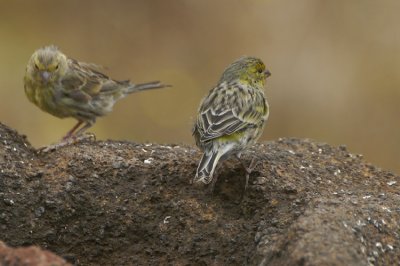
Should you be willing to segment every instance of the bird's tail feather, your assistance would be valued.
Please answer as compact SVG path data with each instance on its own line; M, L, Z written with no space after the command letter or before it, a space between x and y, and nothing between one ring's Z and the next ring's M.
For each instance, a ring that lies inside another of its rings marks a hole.
M128 87L127 92L128 94L140 91L152 89L156 89L170 87L172 86L170 85L163 84L158 81L154 81L152 82L145 83L139 84L132 84L130 85L132 86Z
M195 182L202 182L206 184L208 184L212 181L214 172L218 162L221 157L221 153L218 151L212 151L210 152L205 152L202 157L198 166L196 173L196 175L193 180Z

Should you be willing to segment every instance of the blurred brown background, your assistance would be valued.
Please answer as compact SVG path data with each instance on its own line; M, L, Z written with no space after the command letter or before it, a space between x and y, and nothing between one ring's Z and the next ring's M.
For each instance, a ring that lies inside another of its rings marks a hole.
M338 0L334 1L302 0L241 1L227 0L214 1L210 0L90 1L67 0L61 1L11 1L1 0L0 8L0 121L27 135L35 147L57 142L76 122L72 119L58 119L41 111L27 100L24 94L22 80L26 63L34 50L46 44L57 44L65 54L82 61L93 62L106 67L105 72L116 79L130 79L136 82L158 80L175 85L170 89L134 94L116 104L113 113L99 120L91 130L100 139L124 139L140 142L151 141L163 143L193 143L190 130L200 100L215 83L226 66L241 55L252 55L262 58L272 72L266 91L271 107L271 115L262 139L271 140L287 136L310 138L335 145L346 144L352 152L364 154L367 159L379 166L400 172L400 125L399 121L400 105L400 2L396 0Z

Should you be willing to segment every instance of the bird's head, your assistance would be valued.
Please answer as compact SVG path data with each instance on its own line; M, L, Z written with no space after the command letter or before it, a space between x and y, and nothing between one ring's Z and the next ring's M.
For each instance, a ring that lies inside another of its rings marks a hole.
M67 62L67 57L63 53L59 51L57 47L51 45L39 49L34 52L29 61L26 69L27 73L32 79L43 84L54 82L60 78L60 76L64 75L68 67Z
M265 87L266 79L272 74L266 68L265 64L259 59L254 57L242 57L227 67L221 77L220 82L226 81L229 82L236 81L253 86L261 89Z

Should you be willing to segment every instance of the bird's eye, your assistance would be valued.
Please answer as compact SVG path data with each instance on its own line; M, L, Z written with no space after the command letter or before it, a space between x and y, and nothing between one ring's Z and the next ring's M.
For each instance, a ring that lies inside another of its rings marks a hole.
M259 72L257 73L261 73L260 74L264 72L263 69L259 68L257 71Z
M58 70L59 66L58 63L55 67L55 70Z

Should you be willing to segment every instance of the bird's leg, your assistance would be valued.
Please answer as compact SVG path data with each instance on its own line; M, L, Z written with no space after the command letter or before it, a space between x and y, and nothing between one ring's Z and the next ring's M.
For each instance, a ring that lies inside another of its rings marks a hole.
M74 143L84 140L88 139L89 140L96 140L96 138L94 134L92 133L82 134L96 122L94 121L87 121L85 125L76 132L73 136Z
M57 150L57 149L70 144L72 143L71 139L74 135L74 132L80 127L83 122L84 121L78 121L72 129L68 131L66 135L62 138L62 140L58 143L43 147L38 149L38 152L43 153L49 152L53 150Z
M244 162L240 159L240 154L235 157L240 161L240 162L246 173L246 180L245 187L244 191L246 191L248 186L248 182L250 175L252 172L256 167L260 161L255 157L253 157L251 161L249 166L246 166Z
M94 121L87 121L85 125L76 132L75 136L79 136L88 129L94 124Z
M84 121L78 121L78 123L69 131L60 144L64 146L68 144L76 143L77 142L87 139L95 139L95 136L90 134L88 135L83 135L83 132L89 128L94 124L94 121L87 121L83 127L81 127L77 132L76 130L81 126Z
M63 138L62 140L64 141L68 139L72 136L73 136L74 132L80 127L83 122L84 121L78 121L76 125L69 131L67 133Z
M95 136L91 134L87 135L82 135L83 132L92 126L94 122L92 121L88 122L80 129L75 133L76 130L80 127L83 122L84 121L78 121L78 122L63 138L61 142L41 148L38 150L40 153L44 153L59 149L60 148L68 145L73 144L86 139L94 139L95 141Z

